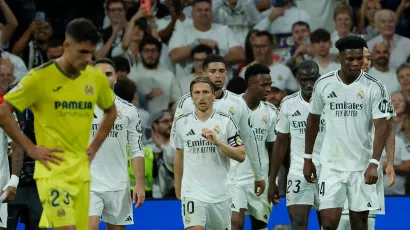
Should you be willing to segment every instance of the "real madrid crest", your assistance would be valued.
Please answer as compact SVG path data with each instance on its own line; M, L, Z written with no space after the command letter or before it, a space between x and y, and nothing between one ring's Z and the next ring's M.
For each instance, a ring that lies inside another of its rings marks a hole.
M185 216L185 224L189 224L191 221L191 220L190 216Z
M268 120L266 116L264 116L266 115L262 116L262 122L265 124L269 123L268 122Z
M214 131L218 134L220 133L220 127L221 126L217 125L214 127Z
M232 114L232 117L235 113L234 108L231 106L228 111L231 116Z
M363 99L364 97L364 90L360 90L357 95L358 100L359 99Z
M243 145L243 143L239 135L238 137L237 135L236 140L236 144L239 145Z
M119 119L123 118L122 117L121 111L117 110L117 118Z
M93 95L94 91L93 87L90 85L86 85L84 91L85 89L85 93L88 95Z

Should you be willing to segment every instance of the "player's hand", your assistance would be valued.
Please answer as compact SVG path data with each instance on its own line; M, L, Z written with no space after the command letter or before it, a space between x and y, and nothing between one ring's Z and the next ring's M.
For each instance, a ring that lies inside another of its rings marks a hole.
M48 170L52 170L51 169L48 163L49 162L58 165L64 160L62 157L58 156L53 153L60 152L60 153L64 152L64 150L59 148L46 148L42 146L35 146L35 148L31 149L29 149L27 153L29 157L35 160L40 161Z
M0 197L5 193L6 195L3 201L3 203L6 203L7 201L11 201L15 199L16 195L16 188L12 186L8 186L6 190L4 190L0 191Z
M86 151L86 152L88 156L89 165L90 163L91 165L91 163L94 158L96 154L97 150L96 150L91 146L89 146Z
M378 166L376 164L372 163L370 163L367 168L364 175L365 179L365 183L368 184L374 184L376 183L378 179L378 175L377 170Z
M274 183L270 183L268 191L268 200L269 204L271 204L276 205L280 203L279 190L277 185L275 181Z
M133 203L138 203L135 206L135 208L138 208L142 206L145 200L145 191L144 184L139 184L137 183L134 188L133 193Z
M176 186L175 187L175 193L178 200L181 200L181 188Z
M219 144L219 140L215 131L207 128L203 128L205 129L202 129L202 136L208 140L211 144L217 145Z
M258 197L265 191L266 185L265 181L263 180L259 181L255 181L254 184L254 191L257 197Z
M385 186L390 187L395 184L396 174L395 175L394 165L392 163L388 163L386 169L385 168L386 176L386 177L390 179L389 183Z
M316 183L317 181L316 168L314 164L313 163L312 159L304 159L304 163L303 172L305 179L310 183Z

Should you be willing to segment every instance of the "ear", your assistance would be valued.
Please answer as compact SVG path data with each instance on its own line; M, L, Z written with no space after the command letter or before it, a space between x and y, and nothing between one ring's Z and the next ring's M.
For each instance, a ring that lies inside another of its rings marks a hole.
M71 45L71 41L65 40L63 43L63 49L65 50Z

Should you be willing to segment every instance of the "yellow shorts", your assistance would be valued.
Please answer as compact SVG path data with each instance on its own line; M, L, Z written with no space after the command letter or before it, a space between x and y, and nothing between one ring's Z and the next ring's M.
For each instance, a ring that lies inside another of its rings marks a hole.
M40 200L43 206L43 211L39 226L41 228L55 228L69 226L76 226L76 230L88 230L88 224L89 201L90 193L90 182L86 181L77 183L70 183L53 179L38 179L36 180Z

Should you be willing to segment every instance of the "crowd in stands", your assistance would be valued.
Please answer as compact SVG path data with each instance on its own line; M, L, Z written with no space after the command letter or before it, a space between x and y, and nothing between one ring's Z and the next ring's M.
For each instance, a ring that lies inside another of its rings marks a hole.
M169 143L172 123L179 100L184 94L189 93L189 82L202 72L202 62L208 54L215 53L222 55L228 65L226 89L241 95L245 90L243 75L247 67L254 63L262 63L270 68L273 85L268 100L278 108L282 99L287 95L298 90L298 84L294 76L297 64L304 60L313 59L319 64L321 74L339 69L338 52L334 45L338 39L351 34L356 34L366 39L372 64L369 73L386 85L392 97L392 102L397 114L394 118L394 127L397 137L394 163L397 176L395 186L385 189L385 195L401 195L410 194L410 15L410 0L281 0L151 0L151 10L141 7L139 0L0 0L0 84L14 85L31 70L62 55L65 25L74 18L81 17L90 18L101 31L101 39L95 51L95 58L109 57L115 63L118 79L128 79L137 86L133 103L139 110L143 128L147 197L160 198L175 197L173 186L173 156L175 151ZM280 184L283 194L285 189L284 180L289 164L283 166Z

